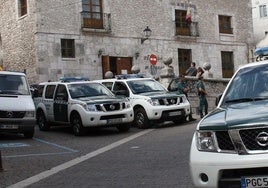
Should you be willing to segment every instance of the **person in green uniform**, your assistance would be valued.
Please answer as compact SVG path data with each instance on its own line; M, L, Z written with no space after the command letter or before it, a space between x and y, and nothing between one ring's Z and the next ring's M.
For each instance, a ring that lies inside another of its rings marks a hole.
M188 100L188 93L190 90L190 88L186 85L185 80L185 76L183 75L179 75L179 82L177 84L178 90L178 94L185 94L185 95L187 98ZM192 117L192 111L190 107L190 113L188 117L189 117L188 120L191 121L195 121L196 119Z
M197 89L199 98L199 110L200 116L202 119L204 115L203 112L205 113L205 116L208 112L208 103L206 98L207 92L206 94L205 86L203 80L203 76L201 76L198 78L197 87L196 85Z

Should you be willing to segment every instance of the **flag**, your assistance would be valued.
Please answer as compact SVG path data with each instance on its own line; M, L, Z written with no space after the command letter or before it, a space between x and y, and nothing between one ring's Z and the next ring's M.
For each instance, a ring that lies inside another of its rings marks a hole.
M191 23L191 11L189 6L187 9L186 16L186 18L185 19L187 23Z

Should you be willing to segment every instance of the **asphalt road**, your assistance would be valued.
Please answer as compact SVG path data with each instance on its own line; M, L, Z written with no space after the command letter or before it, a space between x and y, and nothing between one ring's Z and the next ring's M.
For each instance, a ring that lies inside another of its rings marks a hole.
M55 128L48 132L41 132L36 128L34 139L25 139L19 136L0 134L0 149L2 157L2 161L3 171L0 172L0 187L28 187L32 188L55 187L74 188L72 187L87 188L100 188L104 187L115 188L141 188L156 187L188 188L192 187L188 163L190 146L193 132L198 121L185 123L181 125L175 125L171 123L157 125L150 129L141 130L132 127L128 133L119 133L116 128L108 128L97 130L90 130L87 135L80 137L75 137L69 128Z

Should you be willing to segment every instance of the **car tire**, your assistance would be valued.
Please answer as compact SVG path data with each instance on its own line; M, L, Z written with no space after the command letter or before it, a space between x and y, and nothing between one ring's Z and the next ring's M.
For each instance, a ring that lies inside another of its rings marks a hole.
M47 131L51 128L50 127L49 123L48 123L44 113L42 110L37 113L37 118L36 116L38 126L41 131Z
M85 127L83 127L82 122L80 116L76 113L74 114L73 115L71 119L73 132L75 136L83 136L85 133Z
M147 116L146 112L143 108L139 107L141 108L136 108L134 111L134 126L135 126L140 129L144 129L149 127L150 125L150 123Z
M120 132L126 132L130 129L130 125L128 124L125 124L117 126L117 128L119 131Z
M31 139L32 137L33 139L34 134L34 130L30 131L28 131L23 133L25 138Z

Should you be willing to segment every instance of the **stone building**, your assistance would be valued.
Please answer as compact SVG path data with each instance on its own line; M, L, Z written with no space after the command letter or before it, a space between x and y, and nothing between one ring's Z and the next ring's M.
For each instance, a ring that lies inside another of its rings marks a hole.
M253 41L252 6L251 0L223 0L219 1L211 0L202 1L198 0L77 0L1 0L0 7L0 64L6 70L26 71L31 83L53 80L57 80L63 76L87 76L91 79L101 79L108 70L116 74L129 73L134 65L140 67L141 71L156 76L164 66L163 62L172 57L172 66L176 75L184 72L190 66L190 62L196 62L196 66L201 66L205 63L210 63L213 77L218 79L231 77L235 70L242 64L248 63L252 57ZM150 35L144 36L146 31L151 31ZM152 54L157 58L152 60ZM185 20L187 15L189 19Z
M253 24L254 42L255 45L259 43L264 37L265 39L265 35L268 34L268 9L267 11L268 5L268 0L252 0L252 10Z

